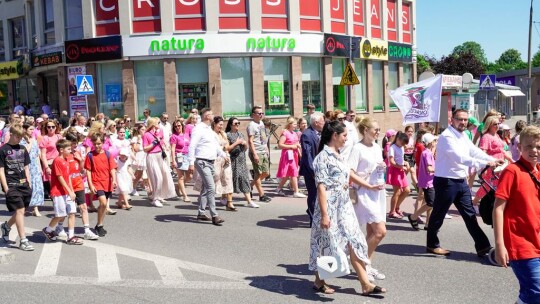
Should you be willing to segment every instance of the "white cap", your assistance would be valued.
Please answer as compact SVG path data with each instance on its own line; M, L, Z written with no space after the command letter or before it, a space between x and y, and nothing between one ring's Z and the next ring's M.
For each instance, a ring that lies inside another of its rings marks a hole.
M426 145L427 145L432 142L438 139L438 137L430 133L427 133L422 136L422 142Z
M506 124L500 124L499 127L500 130L511 130L511 128Z
M130 149L128 148L122 148L119 153L119 155L130 156Z

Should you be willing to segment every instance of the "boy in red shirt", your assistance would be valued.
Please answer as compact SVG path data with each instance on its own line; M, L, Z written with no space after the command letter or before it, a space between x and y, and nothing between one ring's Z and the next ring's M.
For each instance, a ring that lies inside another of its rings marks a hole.
M75 218L76 208L74 200L75 200L75 195L69 174L69 168L68 159L71 154L71 144L68 140L62 139L56 143L56 147L59 153L58 157L53 160L51 171L51 183L50 195L52 199L55 213L55 217L50 221L49 225L42 230L47 239L52 240L57 240L57 234L54 230L59 222L62 222L67 215L68 217L68 237L65 243L72 245L82 245L83 241L74 235Z
M116 178L116 171L117 165L113 157L107 152L103 150L103 145L104 139L102 134L92 134L91 139L94 149L87 156L84 165L86 172L89 187L92 193L96 195L99 201L97 225L95 227L96 232L101 237L103 237L108 233L103 227L104 216L105 217L109 199L113 190L117 187Z
M539 163L540 145L540 128L533 126L528 126L520 134L520 142L518 146L521 153L520 159L506 168L503 172L495 195L496 199L493 214L497 262L504 267L510 264L518 280L520 287L518 303L540 303L540 180L540 167Z

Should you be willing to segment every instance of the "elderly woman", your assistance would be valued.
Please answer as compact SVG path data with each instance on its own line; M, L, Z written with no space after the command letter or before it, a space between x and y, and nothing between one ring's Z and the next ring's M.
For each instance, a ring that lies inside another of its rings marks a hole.
M153 190L152 197L152 205L156 207L163 207L164 200L176 197L175 186L170 172L170 168L166 160L166 155L164 150L165 144L162 130L158 127L159 119L151 116L147 121L147 128L142 138L143 146L143 151L147 153L146 160L146 169L151 186Z
M335 255L338 247L349 254L352 265L355 270L362 289L362 296L385 293L385 289L370 283L365 266L371 264L368 255L368 246L356 218L354 209L349 197L348 185L351 180L359 185L363 182L344 161L340 155L339 151L345 144L347 137L347 127L339 121L332 121L325 124L321 134L319 153L315 158L313 164L318 195L313 216L313 223L311 233L311 249L309 263L309 269L315 272L315 280L313 288L318 291L327 294L332 294L336 291L326 285L325 281L320 279L317 270L317 257L321 255ZM330 242L329 238L333 238L334 242Z

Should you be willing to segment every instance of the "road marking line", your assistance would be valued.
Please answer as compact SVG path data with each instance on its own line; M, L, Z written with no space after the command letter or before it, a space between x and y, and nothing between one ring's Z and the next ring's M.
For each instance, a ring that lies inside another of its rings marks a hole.
M96 248L97 265L98 275L98 280L101 282L107 282L120 281L121 279L120 273L117 256L117 252L110 248Z
M154 262L157 269L161 277L164 284L167 285L177 285L186 280L179 268L178 263L169 261L156 260Z
M47 241L44 245L37 265L33 276L52 276L56 275L57 270L61 253L62 245L64 245L60 242L55 242L51 243Z

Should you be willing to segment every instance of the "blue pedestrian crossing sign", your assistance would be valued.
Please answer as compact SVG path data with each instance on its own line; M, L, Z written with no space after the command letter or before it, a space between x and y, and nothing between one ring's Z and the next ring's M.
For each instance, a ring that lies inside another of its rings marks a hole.
M93 76L91 75L76 75L77 96L78 95L90 95L94 94Z
M481 74L480 76L479 85L479 89L484 90L489 90L496 89L496 75L494 74Z

